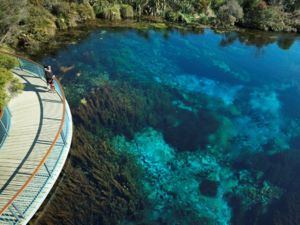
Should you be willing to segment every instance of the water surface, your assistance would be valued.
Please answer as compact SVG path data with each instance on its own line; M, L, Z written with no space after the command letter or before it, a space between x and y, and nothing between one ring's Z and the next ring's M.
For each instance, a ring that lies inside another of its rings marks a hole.
M115 152L133 155L132 159L142 173L138 179L141 184L137 187L143 195L144 206L136 210L135 217L125 216L119 223L126 224L214 224L219 225L282 224L286 225L299 223L300 179L298 175L300 166L299 158L300 136L300 89L300 42L297 36L258 33L235 33L217 34L210 30L205 30L201 33L182 33L178 31L139 31L128 29L102 29L91 33L84 41L71 45L42 60L54 66L66 89L66 93L75 115L75 125L82 124L97 138L107 137ZM89 217L97 213L88 211L84 216ZM109 99L108 105L104 98ZM98 224L105 224L102 220Z

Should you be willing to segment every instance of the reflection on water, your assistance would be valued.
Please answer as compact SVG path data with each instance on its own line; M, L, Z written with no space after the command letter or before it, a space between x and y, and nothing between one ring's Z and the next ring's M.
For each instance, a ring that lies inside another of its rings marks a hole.
M242 32L238 32L240 33L233 32L225 33L223 38L220 44L224 47L228 46L235 43L237 41L247 45L251 45L254 46L259 49L270 44L276 43L278 47L282 49L287 50L292 47L293 43L297 40L297 36L288 34L274 35L267 33L256 31L246 31Z
M66 93L72 107L76 130L68 165L65 169L65 174L50 202L36 222L42 224L85 224L196 224L237 225L300 224L298 214L300 197L299 193L300 183L296 172L300 167L299 154L300 139L299 100L300 42L296 36L270 34L246 31L235 33L217 34L210 30L204 30L198 33L171 31L138 31L126 29L102 29L91 33L86 39L77 44L71 45L42 60L54 66L66 89Z

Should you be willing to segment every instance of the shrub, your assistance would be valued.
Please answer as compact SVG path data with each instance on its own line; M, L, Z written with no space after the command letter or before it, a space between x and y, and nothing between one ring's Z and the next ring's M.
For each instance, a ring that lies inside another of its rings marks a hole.
M1 67L6 69L8 70L12 69L18 65L18 62L16 58L9 56L1 54L0 55L0 69Z
M23 88L23 84L21 84L17 78L15 78L10 70L11 69L18 65L18 61L13 57L1 54L0 55L0 109L4 107L6 105L10 98L12 96L15 94L20 93Z
M104 8L103 11L102 15L99 17L103 17L102 18L114 21L115 20L119 20L121 19L120 6L121 5L114 5L107 8Z
M200 3L199 4L197 8L198 8L199 12L203 13L207 12L208 8L210 7L211 1L212 0L202 0L198 2Z
M196 20L195 19L193 16L190 16L186 14L180 13L182 12L175 13L171 11L168 11L165 15L165 19L170 22L183 23L188 24Z
M208 24L209 24L210 20L209 22L209 17L205 15L203 15L200 19L199 21L200 23L205 25Z
M289 28L285 23L284 21L285 17L284 13L280 7L276 7L270 6L266 8L261 10L258 9L253 11L248 17L250 17L251 24L259 29L269 31L267 30L276 31L282 31Z
M59 2L61 3L57 3L52 6L52 8L51 13L56 16L63 17L67 17L71 10L70 4L66 2Z
M133 7L129 5L122 5L121 8L121 17L125 19L132 18L134 17L134 14Z
M165 15L165 19L170 22L177 22L178 21L178 17L179 17L178 13L176 13L171 11L167 11Z
M246 11L252 10L257 8L256 7L260 4L266 4L266 2L262 0L242 0L242 3L241 4L245 10Z
M225 4L225 1L223 0L212 0L211 4L211 8L215 10L220 9L218 8Z
M9 82L13 79L11 72L4 68L0 68L0 108L3 108L6 104L9 98L8 94L7 93L7 86Z
M26 31L27 35L28 33L32 35L33 36L35 40L42 41L47 41L49 37L53 37L54 36L56 31L55 18L52 14L45 9L36 7L32 7L29 9L30 15L27 20L27 24L28 30Z
M1 89L5 89L5 87L4 86L10 82L13 78L13 77L12 73L8 70L4 68L0 68L0 85Z
M95 14L93 9L90 5L89 3L81 3L83 4L79 4L76 8L77 8L77 12L79 15L81 21L85 21L95 19Z
M242 19L244 15L242 7L239 4L236 0L229 0L226 4L220 7L218 11L218 16L222 24L225 24L234 25L237 20Z
M13 96L17 94L21 93L24 88L24 85L21 83L20 82L17 78L13 77L11 81L8 86L8 90L11 95Z

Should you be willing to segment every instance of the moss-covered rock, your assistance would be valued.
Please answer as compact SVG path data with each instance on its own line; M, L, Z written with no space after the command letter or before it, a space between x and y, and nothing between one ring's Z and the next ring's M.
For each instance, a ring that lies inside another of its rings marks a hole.
M97 14L96 12L97 17L108 20L112 21L121 20L121 6L117 4L116 5L105 7L98 9Z
M86 21L93 20L95 19L95 14L93 9L89 3L87 2L79 3L81 4L75 3L59 2L55 4L54 4L52 8L52 12L57 18L56 23L60 29L65 29L68 27L76 27L77 25Z
M80 4L75 7L79 17L78 16L79 20L77 21L82 22L90 20L94 20L96 16L95 17L95 13L93 9L89 3L87 2Z
M133 7L129 5L122 5L120 9L121 15L122 18L125 19L131 19L135 16L134 15Z

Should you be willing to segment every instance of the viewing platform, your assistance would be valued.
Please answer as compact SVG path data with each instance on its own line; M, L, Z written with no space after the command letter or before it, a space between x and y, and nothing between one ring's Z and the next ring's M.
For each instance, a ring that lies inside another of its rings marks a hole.
M72 118L69 106L66 100L63 89L58 80L54 78L55 92L49 92L46 83L44 76L44 70L42 66L32 61L15 55L21 66L12 70L14 74L24 85L24 91L15 97L9 102L8 106L0 115L1 122L0 137L0 225L26 225L42 204L54 185L61 172L67 158L70 148L72 137Z

